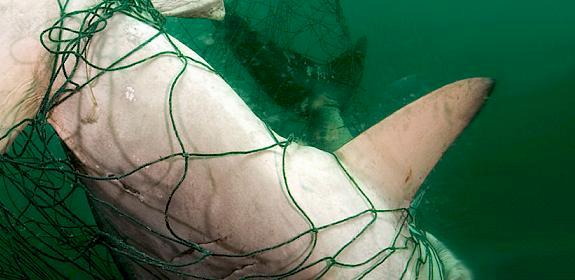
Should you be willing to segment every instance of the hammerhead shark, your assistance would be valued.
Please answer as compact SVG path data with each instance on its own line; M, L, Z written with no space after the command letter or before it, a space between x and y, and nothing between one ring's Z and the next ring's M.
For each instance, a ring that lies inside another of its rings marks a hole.
M358 91L363 73L367 44L367 39L364 35L352 47L326 63L321 63L289 49L282 48L273 42L261 40L261 35L251 29L247 20L235 13L228 13L222 23L217 22L216 26L223 27L224 41L231 46L232 51L239 61L257 82L264 92L268 94L274 102L288 110L294 111L308 121L307 128L308 136L304 138L306 143L332 152L353 138L345 125L341 113L343 106L347 104L352 95Z
M330 279L422 279L429 278L466 279L472 275L437 239L409 225L407 208L422 182L444 152L476 114L494 83L489 78L471 78L446 85L400 109L331 153L300 144L277 134L258 118L226 82L197 54L182 43L133 17L118 13L107 20L105 28L92 36L86 56L92 64L79 61L74 82L91 81L50 110L48 119L70 152L80 176L90 192L90 202L99 226L111 236L106 242L114 251L126 278L245 279L249 278ZM10 129L35 115L50 87L73 87L65 75L52 76L52 55L38 41L43 30L60 17L61 6L55 1L46 1L41 5L31 0L0 3L0 16L7 20L0 34L1 52L0 151L5 151L21 128ZM155 1L151 2L162 14L222 19L225 10L221 0ZM95 66L106 68L122 58L122 65L129 65L160 52L169 52L123 70L102 73ZM65 8L68 12L87 8L97 4L98 0L72 0ZM67 27L73 29L79 21L70 20Z

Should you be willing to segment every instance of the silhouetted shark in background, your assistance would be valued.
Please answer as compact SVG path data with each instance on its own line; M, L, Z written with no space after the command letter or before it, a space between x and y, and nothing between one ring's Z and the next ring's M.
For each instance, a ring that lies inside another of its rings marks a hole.
M224 39L230 46L235 56L251 75L265 93L272 98L275 103L287 109L294 110L308 119L308 132L307 143L329 150L335 150L344 143L351 139L351 135L345 126L341 114L341 110L360 85L363 74L367 43L367 37L361 37L354 46L327 63L321 63L289 49L282 48L271 41L262 41L261 35L251 29L247 21L236 14L228 14L222 23L216 23L224 26L225 32Z

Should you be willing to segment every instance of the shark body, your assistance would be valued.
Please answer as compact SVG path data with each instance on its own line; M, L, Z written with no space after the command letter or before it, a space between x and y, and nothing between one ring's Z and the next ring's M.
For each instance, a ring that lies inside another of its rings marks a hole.
M238 279L264 275L295 279L311 279L322 275L328 279L350 279L364 275L368 279L387 279L450 276L451 267L444 271L438 262L411 262L413 254L432 259L438 258L439 254L419 248L406 222L406 208L420 184L444 151L471 119L482 103L492 84L491 80L482 78L464 80L446 86L401 109L332 153L291 142L270 130L217 74L213 73L202 58L174 38L159 35L126 60L126 64L163 51L173 51L174 47L190 58L172 93L168 90L183 66L181 57L166 55L133 67L130 71L118 71L102 74L95 83L70 97L53 109L48 119L76 160L76 167L86 175L110 180L83 180L90 190L94 212L102 229L125 238L127 244L146 255L142 258L123 258L126 276L142 279L158 277L183 278L190 276L208 279ZM106 30L91 38L89 59L97 65L109 65L156 34L157 30L128 16L117 15L108 20ZM1 77L3 85L22 85L22 79ZM46 83L45 75L29 76L38 84ZM87 71L73 78L78 81L89 79L91 74ZM44 61L37 61L26 70L33 72ZM38 109L27 108L15 120ZM374 209L399 210L379 213ZM465 271L457 262L454 270ZM17 104L9 104L12 113ZM112 239L108 246L118 246Z

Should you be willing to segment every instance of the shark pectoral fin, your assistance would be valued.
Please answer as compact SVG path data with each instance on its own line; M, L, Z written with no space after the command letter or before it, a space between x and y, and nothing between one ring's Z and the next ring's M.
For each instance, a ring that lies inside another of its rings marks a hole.
M402 108L358 136L335 152L349 170L351 174L361 181L376 188L378 194L393 205L400 207L408 206L414 195L425 178L444 152L473 117L483 103L493 84L493 80L486 78L472 78L452 83L438 89Z
M215 20L223 20L225 13L225 9L223 0L197 0L193 1L185 0L153 0L152 3L156 9L166 16L193 18L205 18Z

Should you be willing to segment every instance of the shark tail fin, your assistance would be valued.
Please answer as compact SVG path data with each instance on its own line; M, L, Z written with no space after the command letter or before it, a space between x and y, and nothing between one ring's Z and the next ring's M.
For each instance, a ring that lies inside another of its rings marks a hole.
M367 130L340 148L336 152L351 173L364 183L373 186L385 200L398 207L407 207L414 195L425 178L444 152L471 120L483 103L493 84L493 80L486 78L472 78L452 83L434 91L406 106Z
M324 90L314 94L304 101L304 107L310 116L310 122L308 126L309 135L308 144L315 146L328 151L333 151L352 138L351 134L345 124L341 114L343 108L360 86L361 80L363 75L367 45L367 37L363 36L357 41L354 46L341 54L326 65L328 70L326 73L328 83L323 84Z
M330 69L331 77L330 77L332 81L346 85L355 88L359 87L363 75L367 48L367 36L363 36L357 40L353 47L347 50L328 63L328 68Z

